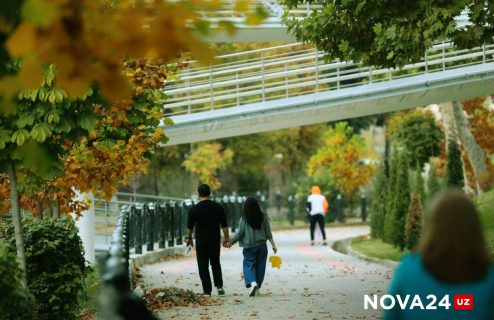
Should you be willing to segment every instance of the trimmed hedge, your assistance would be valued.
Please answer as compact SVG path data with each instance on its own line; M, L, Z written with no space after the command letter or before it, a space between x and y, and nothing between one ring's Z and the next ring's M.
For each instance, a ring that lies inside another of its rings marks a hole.
M87 271L85 263L83 246L73 219L69 217L55 218L48 218L41 220L30 217L23 220L23 225L25 240L27 263L27 278L29 290L35 297L38 308L38 320L57 320L76 319L79 308L79 302L78 298L84 286L84 277ZM10 251L15 252L15 241L13 235L13 229L10 225L2 232L9 243Z

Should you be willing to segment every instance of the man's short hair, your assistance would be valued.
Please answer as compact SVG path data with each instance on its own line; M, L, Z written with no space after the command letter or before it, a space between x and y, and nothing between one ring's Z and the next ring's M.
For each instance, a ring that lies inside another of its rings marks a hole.
M199 196L203 197L207 197L211 195L211 190L209 185L206 184L202 184L198 186L198 192Z

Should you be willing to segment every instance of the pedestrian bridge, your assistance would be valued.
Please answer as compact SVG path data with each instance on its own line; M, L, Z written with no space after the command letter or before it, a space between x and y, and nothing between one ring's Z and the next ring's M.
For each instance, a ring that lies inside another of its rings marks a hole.
M494 44L470 49L457 49L450 42L438 44L431 48L420 62L407 65L400 69L365 67L351 62L325 61L323 53L312 47L297 43L219 56L213 66L203 67L192 61L181 75L179 80L166 84L165 91L170 100L164 105L175 124L166 130L170 145L188 143L223 138L364 116L489 94L494 86Z

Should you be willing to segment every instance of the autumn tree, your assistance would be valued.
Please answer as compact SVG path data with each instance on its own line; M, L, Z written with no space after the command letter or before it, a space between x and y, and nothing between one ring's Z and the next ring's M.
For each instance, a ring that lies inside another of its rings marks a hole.
M219 143L203 143L198 146L188 157L183 163L186 170L198 176L201 183L209 184L212 189L217 189L221 186L221 182L218 180L217 175L219 169L223 169L229 165L232 161L233 153L231 149L226 149L222 150L222 145Z
M484 96L462 101L463 108L466 113L469 124L476 142L482 148L486 155L486 163L488 172L488 176L481 177L477 182L483 189L488 187L492 184L492 180L494 177L494 162L492 161L494 153L494 109L489 105L492 103L492 99L488 96Z
M310 158L307 165L307 174L317 182L324 182L328 179L335 186L342 191L345 197L351 197L352 192L362 186L368 183L372 176L375 170L373 166L364 163L364 152L365 142L361 136L353 134L352 128L348 126L346 122L341 122L325 132L323 136L323 145Z
M0 118L0 148L1 152L0 159L4 165L0 170L7 173L10 184L10 197L13 223L15 228L15 232L17 251L21 264L21 268L25 271L25 260L20 211L20 191L33 194L33 187L62 173L62 166L59 158L65 151L63 147L64 142L76 140L81 136L89 134L94 118L92 111L92 95L91 91L76 99L68 99L64 91L55 86L55 68L51 65L45 68L45 74L41 81L42 86L37 88L19 92L16 102L16 108ZM18 180L18 172L22 174Z
M212 52L207 45L200 41L200 36L211 34L208 21L202 18L201 12L220 9L223 5L223 1L147 1L137 0L113 1L97 0L93 1L67 0L56 1L38 0L10 0L7 12L18 18L2 20L1 39L9 57L23 60L23 67L17 74L4 74L0 80L3 97L9 97L23 89L29 89L36 85L43 65L48 64L55 64L59 71L59 87L65 91L72 97L84 94L95 82L99 85L104 96L114 101L132 96L132 91L127 81L120 71L122 57L138 59L144 58L170 60L177 58L182 52L190 51L195 58L204 62L212 62ZM252 24L260 23L267 13L260 8L250 12L250 1L240 0L232 8L237 13L244 13L246 23ZM218 26L229 33L235 32L233 22L219 19ZM38 50L42 46L44 50Z
M460 140L462 147L465 151L466 156L467 156L471 166L474 178L474 182L478 194L482 194L484 186L489 179L489 174L485 152L479 145L471 130L471 127L463 109L462 103L459 101L453 101L453 110L457 126L458 136Z

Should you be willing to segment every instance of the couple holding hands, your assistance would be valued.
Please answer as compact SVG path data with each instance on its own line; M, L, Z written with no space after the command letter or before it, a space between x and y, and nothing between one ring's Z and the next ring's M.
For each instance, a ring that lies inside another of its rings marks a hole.
M198 186L199 202L190 209L187 224L187 245L193 246L192 233L195 228L196 251L198 267L204 295L212 295L212 285L209 270L209 263L212 269L214 285L217 289L218 295L224 295L223 282L220 260L221 240L220 225L224 236L223 247L229 248L238 242L243 249L243 271L245 284L251 297L258 295L264 279L268 252L266 241L270 241L274 254L278 251L273 239L268 217L261 211L258 201L250 196L245 202L242 216L237 233L230 240L226 216L223 206L211 200L211 189L206 183Z

